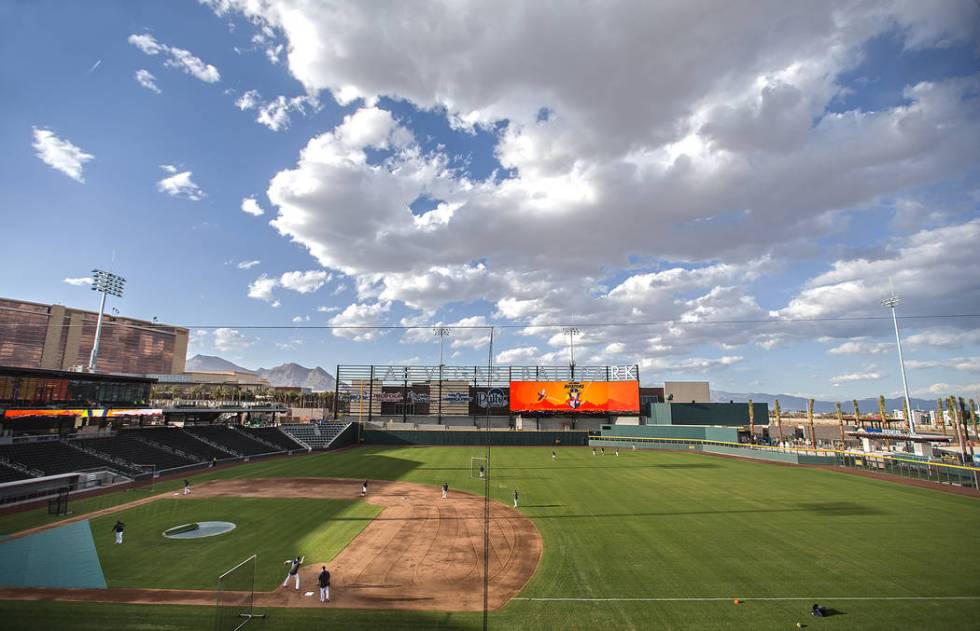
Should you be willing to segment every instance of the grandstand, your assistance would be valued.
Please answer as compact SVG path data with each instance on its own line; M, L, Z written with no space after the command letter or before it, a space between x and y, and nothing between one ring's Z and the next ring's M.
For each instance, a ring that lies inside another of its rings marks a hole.
M26 479L30 478L31 476L7 465L6 463L0 463L0 483L8 482Z
M133 437L155 447L161 447L198 462L205 462L215 459L224 459L236 456L230 449L222 449L201 439L190 433L178 428L164 427L157 428L145 428L137 430L128 430Z
M0 445L0 457L19 464L27 468L39 471L46 475L51 475L81 471L100 468L107 468L130 470L110 460L102 458L74 447L63 441L46 441L42 442L18 443L6 445Z
M275 447L279 450L290 451L306 447L298 443L291 437L280 429L276 427L262 427L260 428L243 428L243 431L259 441Z
M158 470L187 466L195 463L196 461L150 445L130 436L135 430L121 431L116 437L89 439L84 442L85 446L93 450L104 454L109 458L122 460L128 463L133 463L141 465L156 465Z
M185 431L200 439L206 440L221 447L232 451L235 455L248 456L269 453L274 450L267 445L257 441L246 434L224 425L198 425L196 426L185 426Z
M281 424L281 429L289 435L314 449L325 449L329 447L341 432L349 426L349 422L327 421L320 421L315 423L303 424Z

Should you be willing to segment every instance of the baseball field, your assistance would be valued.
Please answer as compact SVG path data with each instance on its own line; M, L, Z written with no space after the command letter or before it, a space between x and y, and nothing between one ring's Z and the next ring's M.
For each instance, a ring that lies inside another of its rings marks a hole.
M690 453L635 450L594 456L589 448L562 448L553 462L550 448L493 448L490 472L494 503L491 536L490 627L514 629L796 629L950 629L980 628L980 498L810 467L786 466ZM212 628L215 611L210 591L220 573L256 553L256 608L268 616L245 627L256 631L310 628L379 629L475 629L482 625L482 481L474 478L471 458L483 456L481 448L396 448L360 447L336 452L288 457L214 470L191 477L191 495L180 496L181 480L72 502L73 517L90 528L107 590L0 589L0 629L197 630ZM236 523L228 534L186 541L163 538L163 529L205 519ZM9 535L48 525L54 518L39 510L0 517L0 534ZM331 604L305 595L323 563L333 572ZM305 557L301 592L280 587L286 572L285 560L299 555ZM127 524L124 545L114 545L111 530L117 518ZM833 616L817 619L808 616L813 602L829 608ZM56 560L38 571L55 575L70 571ZM368 497L360 498L360 482L370 480ZM513 490L520 491L521 507L512 509ZM440 499L441 483L449 483L449 499Z

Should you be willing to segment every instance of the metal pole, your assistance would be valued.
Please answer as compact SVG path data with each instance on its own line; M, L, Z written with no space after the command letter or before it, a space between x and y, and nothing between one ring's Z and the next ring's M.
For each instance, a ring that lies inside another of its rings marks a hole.
M103 322L103 318L107 296L107 291L102 291L102 292L95 336L89 362L89 372L95 372L97 363L98 353Z
M899 303L901 298L895 294L893 289L889 296L881 300L881 304L891 310L896 338L896 342L898 351L906 405L908 418L905 420L908 422L910 434L915 435L916 433L914 422L912 418L912 411L905 367L896 312L896 307Z
M486 474L484 480L484 562L483 589L483 612L482 627L484 631L488 630L489 590L490 532L491 507L490 494L490 479L492 469L490 465L491 452L490 409L488 404L486 414L485 445ZM494 328L490 326L490 340L488 354L488 374L487 381L488 393L490 389L493 360L493 344Z

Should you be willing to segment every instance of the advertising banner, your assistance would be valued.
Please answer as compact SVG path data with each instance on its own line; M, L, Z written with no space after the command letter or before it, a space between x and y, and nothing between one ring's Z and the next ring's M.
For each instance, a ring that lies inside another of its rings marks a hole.
M639 390L637 381L604 382L576 381L529 381L525 382L513 381L510 385L510 411L515 412L611 413L630 413L637 414L639 410Z

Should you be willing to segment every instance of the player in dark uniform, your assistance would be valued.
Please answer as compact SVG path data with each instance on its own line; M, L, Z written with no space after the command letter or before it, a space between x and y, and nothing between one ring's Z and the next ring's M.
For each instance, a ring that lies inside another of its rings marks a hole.
M325 566L322 566L322 570L318 577L318 583L320 590L320 602L330 602L330 573Z
M514 506L516 509L519 505L519 494L516 488L513 492L513 498Z
M362 488L361 495L365 497L368 491L368 480L364 480L362 484Z
M448 483L444 482L442 486L442 499L446 499L448 496L448 489L449 491Z

